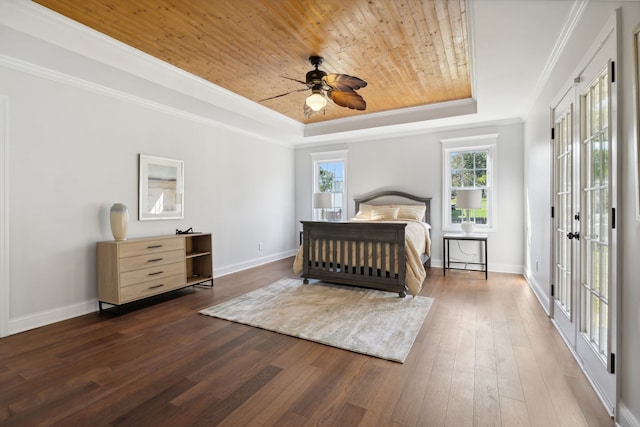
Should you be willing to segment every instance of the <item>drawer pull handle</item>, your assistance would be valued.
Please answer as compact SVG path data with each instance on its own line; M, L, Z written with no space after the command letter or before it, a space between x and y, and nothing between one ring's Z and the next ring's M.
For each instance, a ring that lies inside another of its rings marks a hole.
M149 273L148 275L150 276L162 274L163 272L164 271L159 271L157 272Z
M163 284L158 284L160 285L151 286L147 289L156 289L161 287L165 285Z
M151 259L146 262L155 262L163 260L163 258L157 258L155 259Z
M149 249L160 248L164 245L153 245L151 246L146 247Z

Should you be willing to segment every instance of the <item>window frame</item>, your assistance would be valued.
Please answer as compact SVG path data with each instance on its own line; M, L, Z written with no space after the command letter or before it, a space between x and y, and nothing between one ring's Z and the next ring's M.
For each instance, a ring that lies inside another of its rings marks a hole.
M319 192L320 182L319 175L319 167L320 163L343 162L343 178L342 205L343 209L342 216L343 216L342 220L345 220L349 218L348 212L347 195L347 184L348 150L340 150L336 151L311 153L312 167L312 184L310 202L311 218L316 221L321 219L320 213L313 206L313 193ZM341 193L333 193L334 195Z
M442 164L443 170L442 207L443 231L448 232L461 232L461 224L451 223L451 212L450 197L452 189L451 176L450 153L455 152L465 152L487 150L487 181L486 185L479 188L486 188L487 192L487 224L477 224L475 227L476 231L483 232L493 232L497 231L498 219L498 207L497 203L498 199L497 178L497 153L498 133L490 134L458 138L442 139Z

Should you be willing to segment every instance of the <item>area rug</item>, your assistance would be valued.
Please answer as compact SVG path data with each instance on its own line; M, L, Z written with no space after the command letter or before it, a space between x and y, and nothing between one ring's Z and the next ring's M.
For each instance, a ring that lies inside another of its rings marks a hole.
M380 358L403 363L409 352L433 302L432 298L418 296L401 298L395 293L321 283L303 284L301 279L284 278L269 285L201 311L202 314L232 321Z

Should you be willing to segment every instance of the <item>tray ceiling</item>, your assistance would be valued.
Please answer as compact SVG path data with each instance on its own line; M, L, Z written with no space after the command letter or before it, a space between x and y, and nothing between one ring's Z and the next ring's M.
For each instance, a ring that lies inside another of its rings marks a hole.
M268 0L191 0L187 2L171 0L92 0L33 0L46 7L135 48L302 123L308 123L469 98L472 94L465 0L406 0L402 1L344 0L283 0L276 2ZM310 91L299 91L304 85L286 78L304 80L306 72L313 68L308 61L309 55L320 55L326 59L320 68L328 73L342 73L360 77L368 82L368 86L358 91L367 102L367 111L359 112L329 103L323 112L306 119L303 113L303 104ZM260 100L288 92L294 92L268 101Z

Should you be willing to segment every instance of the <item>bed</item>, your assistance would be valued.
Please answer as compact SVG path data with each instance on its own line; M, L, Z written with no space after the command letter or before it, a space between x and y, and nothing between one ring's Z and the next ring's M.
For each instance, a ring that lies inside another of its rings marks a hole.
M294 272L304 278L304 283L308 283L310 278L327 282L395 292L402 298L408 293L418 295L426 274L425 268L430 267L430 199L396 191L382 191L354 199L357 215L347 222L303 221L303 239L294 262Z

